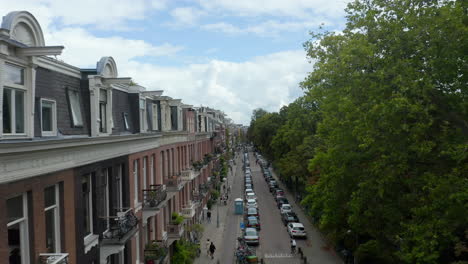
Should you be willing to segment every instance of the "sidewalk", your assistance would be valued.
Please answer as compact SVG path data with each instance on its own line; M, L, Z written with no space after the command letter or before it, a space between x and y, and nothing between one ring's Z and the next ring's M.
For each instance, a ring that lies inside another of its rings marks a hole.
M241 191L240 189L241 185L237 180L242 178L238 175L242 173L240 155L238 155L235 166L233 166L232 172L228 171L226 187L227 186L231 185L231 194L229 195L229 199L226 206L219 202L211 208L211 223L207 222L206 215L203 223L204 231L200 241L201 249L201 255L193 262L196 264L221 263L231 263L231 261L226 261L233 258L229 256L232 255L233 257L235 244L231 249L233 240L235 242L237 238L237 234L233 237L232 233L237 231L239 229L239 225L233 225L233 221L237 221L237 217L231 217L234 209L234 199L238 198ZM207 239L213 242L216 248L213 260L207 253L206 243ZM217 225L218 209L219 211L219 229ZM228 254L231 252L232 250L232 254Z

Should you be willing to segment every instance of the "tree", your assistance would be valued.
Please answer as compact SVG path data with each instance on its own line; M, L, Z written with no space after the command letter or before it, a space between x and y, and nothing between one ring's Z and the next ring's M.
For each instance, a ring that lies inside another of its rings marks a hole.
M318 182L308 187L309 194L304 203L310 208L310 213L319 220L319 225L336 243L353 248L362 263L446 263L466 259L467 254L456 251L456 245L466 244L468 200L468 123L466 119L468 112L467 63L466 59L467 39L466 7L463 1L439 1L405 0L399 1L362 0L349 3L347 10L347 28L340 34L327 32L313 35L313 39L304 44L309 57L315 61L314 70L301 85L320 109L321 117L316 136L320 142L309 165L309 169Z

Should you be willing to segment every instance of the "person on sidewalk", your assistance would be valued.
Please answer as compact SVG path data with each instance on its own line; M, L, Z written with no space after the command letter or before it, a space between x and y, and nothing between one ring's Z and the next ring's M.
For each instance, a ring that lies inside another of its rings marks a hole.
M209 209L207 212L207 217L208 223L211 223L211 212Z
M213 242L212 241L209 248L210 254L212 259L214 259L214 255L216 248Z
M291 252L293 255L296 251L296 241L293 239L291 239Z
M205 242L207 255L210 255L210 246L211 244L210 239L207 239L206 244Z

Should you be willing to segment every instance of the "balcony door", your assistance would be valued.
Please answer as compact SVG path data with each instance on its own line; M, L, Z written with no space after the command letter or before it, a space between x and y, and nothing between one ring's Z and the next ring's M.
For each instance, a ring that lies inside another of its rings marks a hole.
M28 210L27 195L28 194L24 193L21 195L7 200L7 216L8 242L9 260L9 264L30 264L29 249L29 241L28 218Z

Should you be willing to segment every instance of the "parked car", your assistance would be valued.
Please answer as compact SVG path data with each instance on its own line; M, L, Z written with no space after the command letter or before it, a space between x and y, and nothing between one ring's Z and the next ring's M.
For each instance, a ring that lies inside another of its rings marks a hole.
M245 189L252 189L253 191L253 188L252 184L247 183L246 185L245 183Z
M245 183L250 183L251 184L252 183L252 179L250 178L245 178Z
M280 209L281 214L288 212L291 212L292 210L292 208L290 204L283 204Z
M259 220L260 216L257 208L247 208L246 218L251 217L249 216L254 216L258 218Z
M284 190L280 189L276 189L274 192L275 196L282 195L280 196L284 196Z
M258 207L257 203L255 199L248 199L246 203L246 208L254 207L252 208L258 208Z
M245 195L247 195L249 193L254 193L253 189L251 188L246 188L245 191Z
M276 194L278 195L275 195L274 199L275 197L275 201L277 201L279 199L284 198L284 195L280 194Z
M288 227L288 232L291 238L292 237L301 237L306 238L307 235L306 234L304 227L301 223L290 223L286 226Z
M294 212L287 212L281 215L281 217L283 222L285 226L289 223L295 223L299 222L299 220L297 216Z
M259 244L259 236L257 230L254 228L246 228L244 234L244 238L246 243L250 245L252 244L257 245Z
M284 197L277 199L277 204L278 208L282 208L280 207L284 204L289 204L289 201Z
M247 222L246 227L249 228L256 228L258 230L262 229L261 228L260 223L257 218L258 217L251 216L247 218Z
M252 199L257 200L257 198L255 194L256 193L250 192L248 194L247 192L245 199L246 197L246 200Z
M274 192L272 191L275 190L277 187L278 189L278 183L277 185L276 181L270 181L269 186L270 192Z

